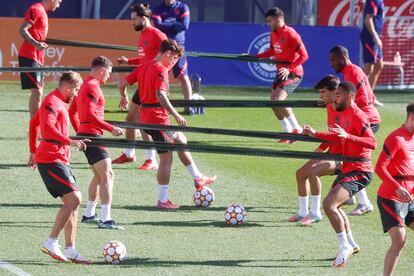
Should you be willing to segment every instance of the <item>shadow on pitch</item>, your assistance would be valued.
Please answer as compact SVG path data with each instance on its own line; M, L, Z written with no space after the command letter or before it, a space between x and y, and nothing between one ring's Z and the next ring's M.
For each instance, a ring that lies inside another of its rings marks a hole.
M19 260L3 260L6 262L15 265L32 265L45 266L49 266L56 262L55 261L45 262L41 261Z
M32 209L51 208L61 208L62 206L62 204L51 204L33 203L0 203L0 208L28 208Z
M27 137L0 137L0 142L1 140L4 141L18 141L18 140L20 141L27 140Z
M255 268L288 268L307 267L305 268L314 267L331 267L329 262L332 259L285 259L263 260L214 260L192 261L180 261L164 260L149 258L127 258L119 267L137 267L141 266L146 267L171 267L194 266L202 266L225 267ZM279 264L279 262L294 262L294 264ZM314 264L316 265L309 264L309 262L321 262L321 264ZM98 263L95 265L108 265L103 262L102 263ZM270 262L276 264L267 264Z
M42 221L21 221L15 222L4 221L0 222L0 227L3 228L28 228L32 229L37 228L49 228L50 230L52 223L53 222L47 221L48 222Z
M25 113L29 113L29 112L28 110L18 109L0 109L0 112L14 112Z
M2 169L6 169L21 168L28 168L28 165L26 164L0 164L0 170Z
M239 227L234 227L227 225L224 221L210 220L194 220L192 221L145 221L132 223L131 225L142 225L151 226L174 227L207 227L228 228L237 228ZM252 222L248 222L241 226L242 228L261 227L267 227L267 226L260 224Z

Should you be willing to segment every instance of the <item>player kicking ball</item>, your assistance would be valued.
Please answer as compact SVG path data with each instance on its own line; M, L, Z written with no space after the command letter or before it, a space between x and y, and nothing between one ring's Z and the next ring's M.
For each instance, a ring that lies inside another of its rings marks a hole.
M157 107L141 108L140 123L145 124L171 125L168 113L173 116L179 126L186 126L187 122L176 110L171 104L168 98L168 89L169 85L168 72L176 63L179 58L183 55L183 49L174 39L169 39L162 42L158 54L154 60L140 65L123 80L120 82L119 87L121 95L127 93L127 84L132 85L137 82L139 89L139 96L141 100L141 104L160 104L161 107ZM169 200L169 184L173 157L171 151L157 150L160 160L160 164L157 175L158 187L158 199L156 207L160 209L175 209L180 208ZM204 176L198 169L192 158L191 153L187 151L179 151L178 154L180 160L194 179L194 185L197 187L211 184L215 182L217 176ZM143 130L153 138L155 142L177 143L186 144L187 140L186 136L180 132L153 130Z
M82 151L86 150L86 139L78 140L71 140L69 137L69 121L68 108L67 104L78 92L82 83L82 79L78 73L68 71L63 73L60 79L59 87L46 96L39 109L35 114L30 121L29 136L30 134L30 157L28 165L34 170L37 167L49 193L55 198L60 197L63 204L58 212L51 232L48 239L44 243L41 251L59 261L66 262L70 261L75 263L90 264L91 261L79 255L75 247L75 240L79 207L81 202L81 193L77 187L76 183L69 164L70 155L69 146L75 147ZM59 234L64 229L65 239L65 248L63 254L58 243ZM39 131L39 125L42 139L38 146L37 142Z

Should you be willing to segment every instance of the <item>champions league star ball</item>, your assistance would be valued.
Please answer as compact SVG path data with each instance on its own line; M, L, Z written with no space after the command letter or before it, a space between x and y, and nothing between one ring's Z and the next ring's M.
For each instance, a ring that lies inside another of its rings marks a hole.
M196 189L193 194L193 198L194 204L198 207L203 207L205 208L209 206L214 202L215 198L215 194L214 194L213 190L207 187L203 187Z
M244 207L238 204L233 204L229 206L225 212L224 216L226 224L234 226L241 225L246 221L247 221L247 212Z
M126 249L125 245L122 242L114 240L109 240L104 246L102 255L106 262L110 263L111 264L119 264L126 259L127 255Z

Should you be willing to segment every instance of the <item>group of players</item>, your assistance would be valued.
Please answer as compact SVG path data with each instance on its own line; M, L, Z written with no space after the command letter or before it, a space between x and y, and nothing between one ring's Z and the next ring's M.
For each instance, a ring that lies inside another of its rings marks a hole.
M100 88L109 78L112 67L111 60L101 56L93 60L89 77L83 82L76 72L64 72L57 89L45 97L40 109L36 112L36 104L40 103L41 93L33 93L36 89L41 91L40 78L38 73L22 74L22 87L33 91L29 106L32 118L30 124L30 166L37 167L50 193L55 197L60 197L63 203L49 237L41 250L58 260L85 263L91 262L78 254L74 246L77 216L80 203L80 194L69 166L69 144L84 151L94 175L89 188L89 197L83 222L97 222L99 228L112 229L121 229L110 216L114 176L108 152L105 148L86 146L90 141L86 139L71 140L68 135L68 123L70 119L78 136L101 136L105 130L116 136L123 135L126 131L104 122L104 97ZM191 92L184 58L184 31L188 28L189 18L188 6L178 1L167 0L152 14L147 4L136 4L131 7L131 17L135 30L140 33L138 58L119 57L117 62L138 65L119 85L121 97L119 107L125 110L129 103L128 122L135 122L168 125L170 113L178 125L185 126L187 121L175 109L168 100L168 72L178 63L178 69L174 69L175 76L180 77L185 97L190 98ZM368 78L361 68L351 63L347 49L338 45L331 49L329 56L332 68L338 73L343 73L344 83L331 74L325 77L314 87L320 91L320 98L327 106L329 132L317 132L310 125L301 128L290 108L273 108L274 113L286 132L300 133L325 140L333 144L322 144L315 150L370 159L372 150L376 148L375 132L379 130L380 116L374 105L376 99ZM300 210L289 221L307 225L321 221L322 217L320 210L321 190L319 176L339 173L323 203L325 213L338 237L340 246L332 267L343 267L350 256L361 251L353 237L348 219L341 206L358 194L359 204L352 214L359 215L374 210L364 188L372 181L373 167L371 162L340 162L310 160L296 172ZM405 242L405 223L414 230L414 204L412 200L413 181L409 177L414 170L410 162L410 151L414 149L414 104L407 105L407 118L403 126L388 136L376 166L376 172L383 181L378 192L378 205L384 230L391 236L392 244L387 253L384 264L384 274L389 276L393 272ZM303 76L302 63L307 60L308 54L299 34L292 28L285 24L283 11L275 6L266 13L266 20L271 32L269 49L256 57L272 57L284 63L276 65L277 75L272 87L271 100L285 100L300 83ZM42 50L48 46L44 42L47 30L47 11L52 11L60 6L61 0L45 0L30 7L21 28L22 35L25 40L19 54L20 66L40 67L43 63ZM172 159L171 151L158 151L160 162L159 167L156 162L154 150L148 150L146 161L140 169L158 169L158 208L173 209L178 207L169 200L168 189ZM194 179L195 187L215 183L216 177L204 176L198 169L189 152L179 152L180 159ZM180 132L142 130L143 139L166 142L186 143L186 137ZM383 16L384 7L381 0L367 0L367 19ZM113 164L135 161L134 149L127 149ZM58 246L58 236L63 228L65 232L65 249L62 254ZM138 83L139 89L134 93L130 105L126 87ZM98 219L95 210L98 193L101 201L101 214ZM378 40L372 39L371 48L376 53L380 52ZM140 108L142 104L160 103L160 108ZM127 130L127 139L134 140L137 135L131 130ZM309 185L311 190L312 206L310 214L308 207ZM39 124L42 137L41 145L36 145ZM280 143L293 143L283 139ZM169 38L159 30L165 31Z

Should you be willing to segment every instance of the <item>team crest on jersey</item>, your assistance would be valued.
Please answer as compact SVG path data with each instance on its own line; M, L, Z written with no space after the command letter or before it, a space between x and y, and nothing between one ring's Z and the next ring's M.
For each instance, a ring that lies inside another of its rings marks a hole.
M255 77L263 81L268 82L272 82L276 76L276 70L274 64L259 63L250 62L248 64L249 68ZM253 39L248 49L248 53L252 55L266 51L269 47L270 43L270 32L260 34L260 35Z
M143 46L145 47L150 43L148 41L144 41Z

